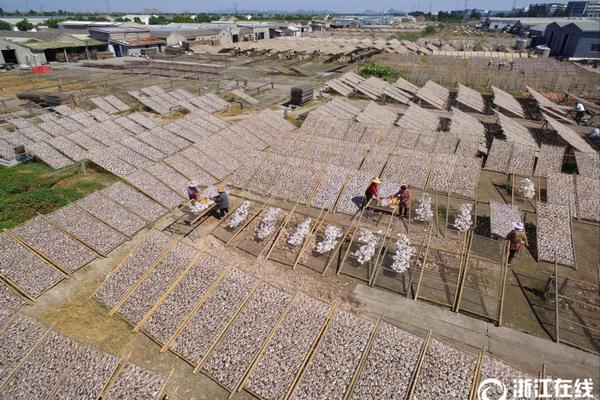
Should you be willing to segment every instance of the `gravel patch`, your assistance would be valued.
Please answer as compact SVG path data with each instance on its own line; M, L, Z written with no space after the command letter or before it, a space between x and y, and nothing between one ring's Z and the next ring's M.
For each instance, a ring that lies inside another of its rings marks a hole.
M317 338L332 306L301 293L296 299L269 344L264 354L250 376L245 387L265 400L279 400L284 398L289 389L303 362L308 356L311 347Z
M162 376L154 372L128 362L122 369L106 395L105 400L115 400L136 399L151 400L156 398L162 389L166 382Z
M206 301L193 316L172 343L170 349L194 364L198 363L206 353L219 334L251 292L253 287L257 282L256 278L238 269L234 268L215 289Z
M108 275L105 281L97 291L94 297L109 309L115 306L129 288L139 280L146 270L150 268L154 262L166 248L172 238L163 232L152 230L128 256L122 263L120 267Z
M19 313L0 335L0 386L18 364L41 338L45 330L44 326L33 318Z
M113 200L119 204L131 210L148 222L153 222L164 215L168 210L150 198L144 195L125 183L118 182L100 191L101 194Z
M404 400L410 385L413 374L420 356L420 350L424 343L424 339L409 333L388 323L382 322L375 337L359 379L357 380L350 399L391 399Z
M21 239L38 252L43 254L49 259L66 271L71 273L88 264L96 258L96 253L59 229L41 216L36 216L24 224L11 230Z
M290 399L322 400L343 399L348 389L363 352L365 349L374 326L374 322L359 317L343 310L337 310L322 338L311 360L307 365L305 372Z
M182 242L176 242L166 255L161 259L138 287L134 290L120 307L118 313L133 324L138 324L157 302L160 298L185 270L190 264L198 253L196 249Z
M146 226L146 221L126 209L108 198L103 196L98 192L94 192L80 200L76 204L91 214L99 220L125 235L129 237L133 236Z
M186 318L192 311L197 302L203 297L221 274L226 269L226 264L219 260L207 254L201 257L190 271L177 285L165 300L156 310L144 325L143 331L163 346L174 333L177 328Z
M415 391L413 395L413 399L426 400L453 399L468 399L474 376L477 361L475 356L458 350L443 343L435 339L432 339L427 349L416 383Z
M0 233L0 274L8 279L20 288L27 294L33 298L37 298L45 291L64 278L64 277L47 262L30 251L6 233Z
M58 388L53 399L58 400L70 400L74 399L83 400L96 400L109 381L118 366L119 358L113 355L100 350L93 346L88 344L81 344L82 349L78 355L63 381Z
M44 398L51 393L54 388L76 357L80 344L69 338L61 335L52 330L40 345L24 362L16 373L0 393L0 399L5 400L20 400L39 399Z
M291 298L291 295L263 282L259 286L249 301L214 349L204 366L204 370L211 374L218 381L230 390L234 390L243 378L245 373L251 365L262 344L267 338L284 311Z
M127 237L124 236L90 215L73 204L70 204L49 214L48 217L54 222L58 224L69 233L100 253L100 254L105 255L109 253L121 244L127 241Z

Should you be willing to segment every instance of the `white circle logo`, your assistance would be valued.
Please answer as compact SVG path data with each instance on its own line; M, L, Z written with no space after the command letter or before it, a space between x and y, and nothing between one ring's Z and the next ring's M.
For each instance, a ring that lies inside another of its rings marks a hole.
M504 384L504 383L497 379L490 378L483 381L479 384L477 395L478 395L478 400L507 400L507 389ZM490 397L490 394L488 394L490 390L494 391L491 393L497 392L501 392L500 397Z

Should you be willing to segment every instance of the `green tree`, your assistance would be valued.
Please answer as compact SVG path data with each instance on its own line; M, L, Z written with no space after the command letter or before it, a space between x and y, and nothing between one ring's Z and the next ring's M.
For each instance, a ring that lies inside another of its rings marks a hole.
M128 18L124 17L120 17L115 19L115 22L130 22L132 21Z
M144 24L142 20L141 21L140 17L135 16L133 22L134 22L138 24L142 24L142 25Z
M4 21L0 21L0 30L12 30L12 27L10 23Z
M163 15L158 15L160 16L151 16L149 19L149 25L165 25L168 23L166 19Z
M52 28L57 29L60 22L65 21L62 19L51 19L47 20L46 25L49 27L47 28Z
M21 31L28 31L34 28L34 25L25 18L24 19L20 21L15 24L17 28Z

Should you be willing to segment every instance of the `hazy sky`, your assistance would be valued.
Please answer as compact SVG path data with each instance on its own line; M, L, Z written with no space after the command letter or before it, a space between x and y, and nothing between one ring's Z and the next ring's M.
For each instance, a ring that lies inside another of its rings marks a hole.
M24 10L28 9L43 10L95 11L106 12L108 1L110 11L120 12L135 11L141 12L145 9L154 8L165 12L172 11L176 12L189 11L197 12L228 9L232 7L233 1L203 0L92 0L85 1L76 0L1 0L0 7L6 10ZM285 10L312 9L316 10L325 9L340 12L358 12L368 9L378 11L392 8L407 11L420 10L425 11L450 10L464 7L465 0L418 1L410 0L377 0L371 1L349 0L297 0L293 1L269 0L238 0L238 9L254 9L267 10L276 9ZM469 8L477 8L499 10L506 10L511 8L513 0L471 0L467 2ZM529 0L520 0L516 3L520 6L529 4Z

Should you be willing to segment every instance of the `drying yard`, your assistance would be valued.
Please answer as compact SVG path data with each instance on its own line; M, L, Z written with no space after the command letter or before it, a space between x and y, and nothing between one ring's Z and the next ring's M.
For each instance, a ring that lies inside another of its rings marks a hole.
M0 399L227 399L476 399L479 382L497 378L512 391L515 378L593 379L595 396L600 396L600 168L598 145L583 136L590 130L576 125L566 112L573 106L557 103L555 93L565 89L594 107L600 97L579 73L578 66L509 53L510 70L491 71L486 54L447 55L424 44L345 35L320 48L321 36L240 44L238 49L219 48L153 60L123 58L64 65L43 76L14 70L0 75L0 157L10 162L23 161L14 149L22 146L33 160L57 170L102 171L117 180L75 201L0 232ZM394 80L361 76L352 54L407 70ZM223 186L230 199L229 215L219 220L213 202L191 205L186 190L189 180L198 182L201 196L211 200ZM516 223L523 223L529 242L510 263L506 236ZM313 86L316 98L298 107L288 105L292 86ZM405 219L390 198L405 184L412 192L411 207ZM374 177L381 177L380 199L361 207L365 190ZM451 78L442 72L457 69Z

